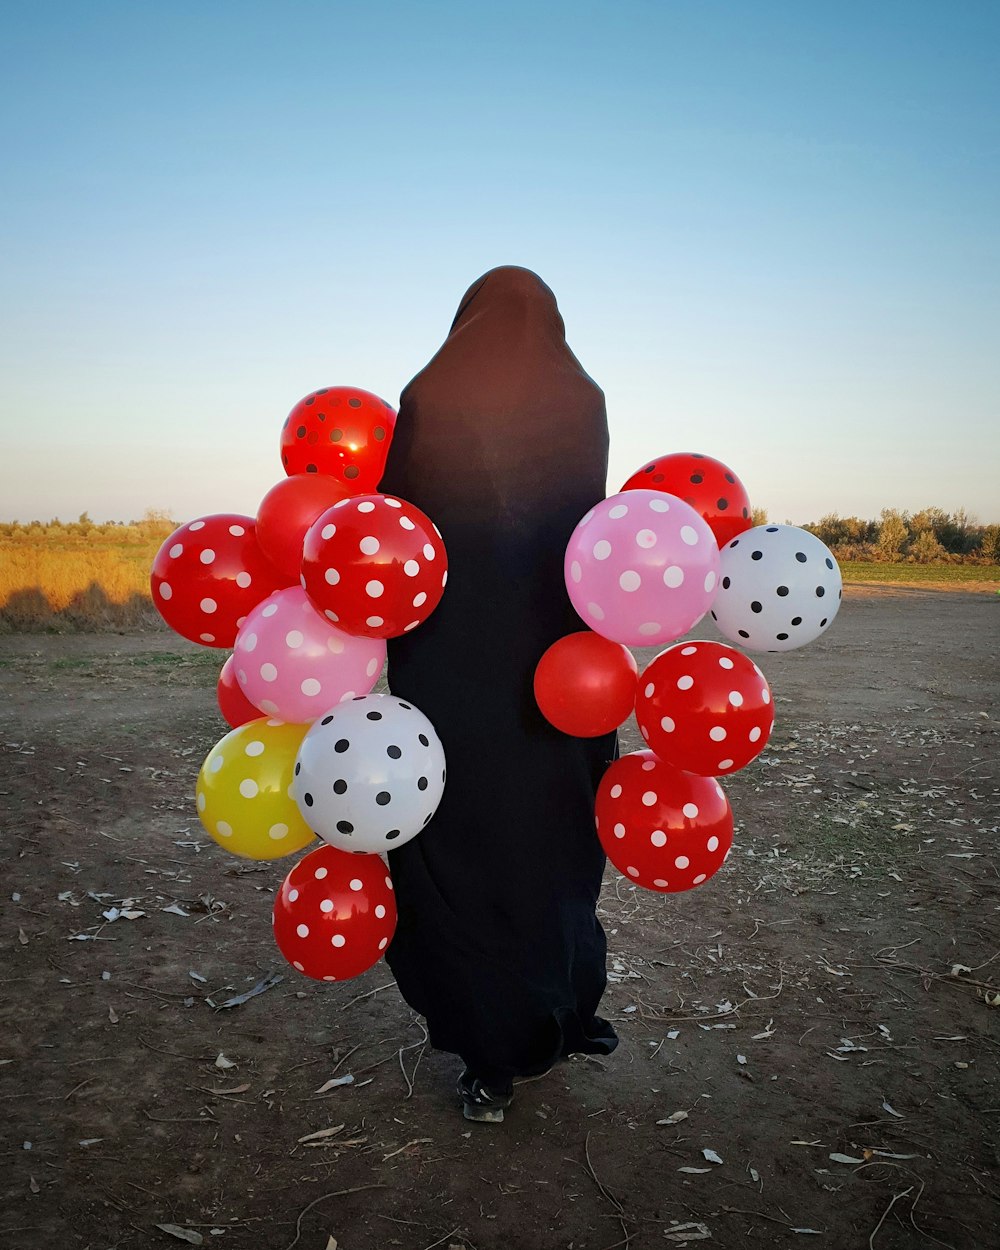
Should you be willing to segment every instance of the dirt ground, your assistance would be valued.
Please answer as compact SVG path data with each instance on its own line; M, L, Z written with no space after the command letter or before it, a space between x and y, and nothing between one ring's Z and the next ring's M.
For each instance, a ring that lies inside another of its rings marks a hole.
M214 706L214 678L223 657L166 634L0 638L3 839L0 1097L6 1130L0 1179L0 1245L8 1249L215 1246L222 1250L610 1249L709 1244L717 1246L996 1247L1000 1213L1000 598L977 593L850 588L831 632L799 653L758 657L776 695L778 723L764 756L725 783L737 819L736 850L715 880L683 897L649 894L608 870L602 903L611 981L604 1004L622 1039L610 1060L577 1059L521 1086L503 1126L464 1122L452 1089L458 1061L425 1048L422 1024L400 999L384 963L352 983L328 986L305 980L284 964L270 937L270 897L291 863L255 864L225 855L200 828L192 798L200 760L226 729ZM640 746L633 723L624 747Z

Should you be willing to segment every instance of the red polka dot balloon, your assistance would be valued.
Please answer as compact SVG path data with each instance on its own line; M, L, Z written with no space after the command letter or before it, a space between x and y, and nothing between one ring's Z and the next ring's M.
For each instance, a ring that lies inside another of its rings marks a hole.
M326 474L343 482L351 493L374 492L382 475L397 413L388 403L371 393L355 387L337 386L322 388L306 396L293 407L281 430L281 459L287 474L310 473Z
M732 845L733 818L728 801L717 780L684 772L658 759L651 751L641 751L624 756L612 764L601 780L596 801L597 833L606 855L618 870L643 887L665 893L683 892L702 884L721 867Z
M307 533L303 549L302 584L313 603L340 629L349 634L383 638L396 637L417 628L439 604L447 579L447 558L442 536L427 516L413 505L389 495L371 494L340 501L320 516Z
M705 776L721 776L742 769L762 752L773 728L774 712L770 688L759 667L750 658L728 645L701 640L674 644L655 658L640 676L635 713L643 739L659 758L679 769Z
M151 587L152 601L169 627L192 641L219 648L232 648L239 627L252 608L286 583L266 559L256 540L254 518L237 514L215 514L183 524L163 543L152 564Z
M294 968L313 979L331 982L356 977L374 965L382 957L394 933L397 914L391 879L383 859L377 855L356 855L324 845L305 856L289 873L276 895L273 913L273 931L279 950Z
M750 502L745 488L733 471L717 459L698 453L674 453L654 460L630 477L620 490L649 489L662 491L680 498L700 513L714 533L720 548L752 525Z
M310 525L327 509L350 493L344 483L326 475L314 474L297 474L282 479L269 490L259 505L256 518L258 542L273 567L287 579L286 585L297 584L300 576L303 542Z
M230 655L223 666L217 682L217 699L220 711L223 717L233 729L262 716L260 710L248 700L239 685L235 669L235 657Z

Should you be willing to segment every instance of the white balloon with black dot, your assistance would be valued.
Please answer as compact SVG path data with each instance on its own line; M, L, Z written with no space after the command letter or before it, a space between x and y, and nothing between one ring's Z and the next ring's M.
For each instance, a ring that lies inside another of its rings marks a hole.
M429 824L444 792L446 772L444 749L429 719L412 703L388 694L372 694L341 703L316 720L303 738L296 761L290 792L308 826L328 844L345 851L360 853L385 853L411 840Z
M710 614L724 636L743 649L756 652L777 652L793 650L812 642L827 630L837 615L842 597L842 576L838 565L828 547L811 532L791 525L763 525L746 530L720 550L720 583Z

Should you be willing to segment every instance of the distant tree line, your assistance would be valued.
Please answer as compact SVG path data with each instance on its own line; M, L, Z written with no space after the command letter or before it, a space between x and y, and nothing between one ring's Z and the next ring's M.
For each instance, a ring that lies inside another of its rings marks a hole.
M980 525L962 509L951 514L933 506L914 513L883 508L878 519L845 518L833 512L803 526L829 546L838 560L886 563L941 563L1000 564L1000 524ZM180 524L163 512L150 510L138 521L93 523L85 511L74 523L60 520L0 523L0 541L77 545L88 542L142 543L163 542ZM767 510L755 507L752 518L754 525L767 524Z
M838 560L889 563L952 564L1000 564L1000 524L980 525L961 508L952 514L933 506L914 513L883 508L877 521L829 513L816 522L803 525L829 546Z
M14 522L0 523L0 539L15 542L43 542L57 546L68 542L74 546L85 540L96 542L107 539L117 543L148 543L154 540L161 542L171 534L180 523L170 518L165 512L149 509L140 520L94 523L86 511L75 521L63 522L58 517L48 521Z

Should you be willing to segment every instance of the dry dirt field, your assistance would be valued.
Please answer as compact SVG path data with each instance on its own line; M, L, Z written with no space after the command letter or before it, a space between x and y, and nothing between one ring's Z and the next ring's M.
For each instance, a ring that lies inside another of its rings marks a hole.
M642 892L609 870L602 902L611 981L604 1005L622 1039L610 1060L575 1060L521 1086L503 1126L465 1123L452 1093L457 1061L425 1049L423 1027L398 996L384 963L353 983L327 986L304 980L285 965L270 939L270 895L291 864L256 864L227 857L201 830L191 797L199 761L226 729L214 707L214 677L222 658L165 634L0 638L3 841L0 1093L5 1129L0 1180L0 1246L11 1249L203 1246L227 1250L455 1250L601 1250L679 1246L872 1248L997 1246L1000 1220L1000 599L986 593L850 588L831 633L802 652L760 658L776 696L778 723L765 755L726 783L737 820L736 851L709 885L678 898ZM633 724L623 745L639 747Z

